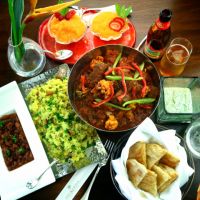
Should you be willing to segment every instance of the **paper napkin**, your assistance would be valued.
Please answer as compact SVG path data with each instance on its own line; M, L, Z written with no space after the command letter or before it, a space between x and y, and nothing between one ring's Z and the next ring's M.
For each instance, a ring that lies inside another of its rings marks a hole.
M130 200L134 199L141 200L172 200L172 199L181 200L182 195L181 192L180 187L184 185L188 181L190 176L194 173L194 169L189 166L187 162L187 155L185 150L180 144L180 139L175 135L176 131L174 130L167 130L159 132L158 131L155 125L150 118L146 118L133 132L130 136L126 144L121 153L121 157L115 160L112 160L112 165L116 173L115 178L119 185L120 189L122 193L126 198ZM158 143L162 145L172 153L180 159L180 162L176 168L176 170L179 176L171 185L169 188L162 192L159 196L155 197L149 193L148 193L137 188L129 181L127 172L126 167L126 162L128 157L129 149L133 144L138 141L153 142Z

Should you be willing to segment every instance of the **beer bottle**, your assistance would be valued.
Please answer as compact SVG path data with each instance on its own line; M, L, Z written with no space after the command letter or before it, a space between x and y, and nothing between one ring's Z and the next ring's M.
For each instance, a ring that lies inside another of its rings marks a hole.
M159 17L152 25L149 29L146 42L144 48L144 53L152 60L159 60L163 55L165 48L166 47L171 35L171 29L170 22L172 14L171 10L167 9L165 9L161 11Z

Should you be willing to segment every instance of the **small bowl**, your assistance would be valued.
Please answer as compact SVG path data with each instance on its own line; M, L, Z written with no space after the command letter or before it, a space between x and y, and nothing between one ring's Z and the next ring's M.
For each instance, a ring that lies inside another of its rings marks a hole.
M161 80L161 92L160 103L157 110L157 122L162 123L174 122L177 123L190 123L200 115L200 107L199 103L200 99L200 78L196 77L162 77Z

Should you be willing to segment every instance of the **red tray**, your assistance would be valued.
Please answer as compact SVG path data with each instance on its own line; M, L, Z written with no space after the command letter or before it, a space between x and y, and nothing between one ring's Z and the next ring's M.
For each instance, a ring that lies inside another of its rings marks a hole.
M39 43L43 49L46 49L50 51L55 52L56 50L65 49L69 49L73 51L73 55L69 58L65 60L61 61L68 64L74 64L82 55L96 47L108 44L121 44L125 46L130 46L130 47L134 46L136 37L136 34L134 25L130 22L128 23L129 27L129 29L125 32L123 34L121 38L117 40L104 41L99 38L100 37L94 36L91 32L89 27L84 37L80 40L77 42L75 42L65 45L57 43L54 38L51 37L48 32L47 25L49 18L48 18L40 25L38 35L38 39ZM53 59L56 60L55 57L47 53L46 54L48 57Z

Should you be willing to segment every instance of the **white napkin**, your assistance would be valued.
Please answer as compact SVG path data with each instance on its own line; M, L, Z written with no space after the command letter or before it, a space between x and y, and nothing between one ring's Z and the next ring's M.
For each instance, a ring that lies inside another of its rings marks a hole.
M188 165L187 160L187 155L184 148L180 144L180 140L175 134L175 130L167 130L159 132L158 131L155 125L150 118L146 118L135 130L130 136L126 144L121 153L121 157L115 160L112 160L112 165L116 173L116 177L115 178L119 185L120 189L122 193L127 199L132 200L130 199L144 200L148 199L149 200L173 200L171 199L181 200L181 196L182 196L180 188L182 186L188 181L189 177L193 174L194 170ZM126 168L126 162L128 157L129 149L133 144L137 142L137 141L154 142L161 144L172 153L178 157L179 157L180 161L179 165L177 166L176 170L179 176L171 185L171 186L159 195L160 196L155 197L149 193L146 192L134 187L132 183L129 181Z

